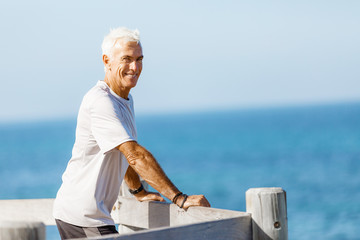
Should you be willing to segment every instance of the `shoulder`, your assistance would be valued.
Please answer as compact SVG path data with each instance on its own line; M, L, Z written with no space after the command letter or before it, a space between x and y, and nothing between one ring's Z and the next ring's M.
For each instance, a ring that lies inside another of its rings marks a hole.
M97 84L86 93L83 99L83 103L88 107L96 106L96 105L100 104L104 106L104 104L111 104L112 101L111 100L109 90L100 80Z

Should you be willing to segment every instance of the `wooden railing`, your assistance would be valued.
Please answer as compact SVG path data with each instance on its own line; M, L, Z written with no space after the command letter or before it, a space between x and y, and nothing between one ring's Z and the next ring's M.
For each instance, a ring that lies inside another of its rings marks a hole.
M288 236L286 201L286 193L280 188L256 188L246 191L246 212L200 207L191 207L186 211L173 204L157 202L139 202L132 198L120 196L112 211L112 217L119 226L119 234L87 239L109 239L124 240L151 239L163 240L172 239L176 240L223 239L229 240L236 239L252 240L269 239L287 240ZM22 200L0 200L0 239L45 239L45 225L55 225L52 213L53 199L26 199Z

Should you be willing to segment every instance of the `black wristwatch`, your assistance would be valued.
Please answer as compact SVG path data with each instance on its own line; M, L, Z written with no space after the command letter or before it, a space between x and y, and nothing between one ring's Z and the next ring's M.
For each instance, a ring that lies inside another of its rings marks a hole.
M141 183L141 186L137 189L133 190L129 189L129 192L134 195L140 192L144 189L143 185Z

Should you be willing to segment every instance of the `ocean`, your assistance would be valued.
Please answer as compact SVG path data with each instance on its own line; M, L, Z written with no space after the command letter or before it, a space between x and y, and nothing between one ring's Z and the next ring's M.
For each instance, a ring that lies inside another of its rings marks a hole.
M328 105L264 108L179 114L141 115L137 116L139 143L152 152L170 178L180 190L188 194L204 194L214 208L219 208L245 211L245 193L247 189L259 187L282 187L287 193L289 239L297 240L316 239L360 239L360 103L344 103ZM76 123L75 119L0 124L0 199L54 198L61 183L61 176L71 155ZM47 227L47 239L59 239L56 227Z

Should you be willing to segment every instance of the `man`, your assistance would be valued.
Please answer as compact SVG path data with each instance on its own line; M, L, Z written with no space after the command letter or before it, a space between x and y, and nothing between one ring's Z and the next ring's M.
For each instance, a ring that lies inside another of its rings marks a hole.
M104 80L97 83L84 97L80 107L77 121L76 136L71 158L62 178L63 182L57 194L53 213L62 239L96 236L117 233L110 213L119 193L120 185L124 179L132 193L138 201L165 201L159 193L148 192L143 188L139 179L139 175L148 183L164 196L180 207L186 209L192 206L211 206L203 195L188 196L182 193L173 185L151 153L137 143L137 134L135 125L133 101L129 91L136 85L142 70L142 62L143 58L142 49L139 39L139 32L121 28L112 30L104 39L102 46L105 75Z

